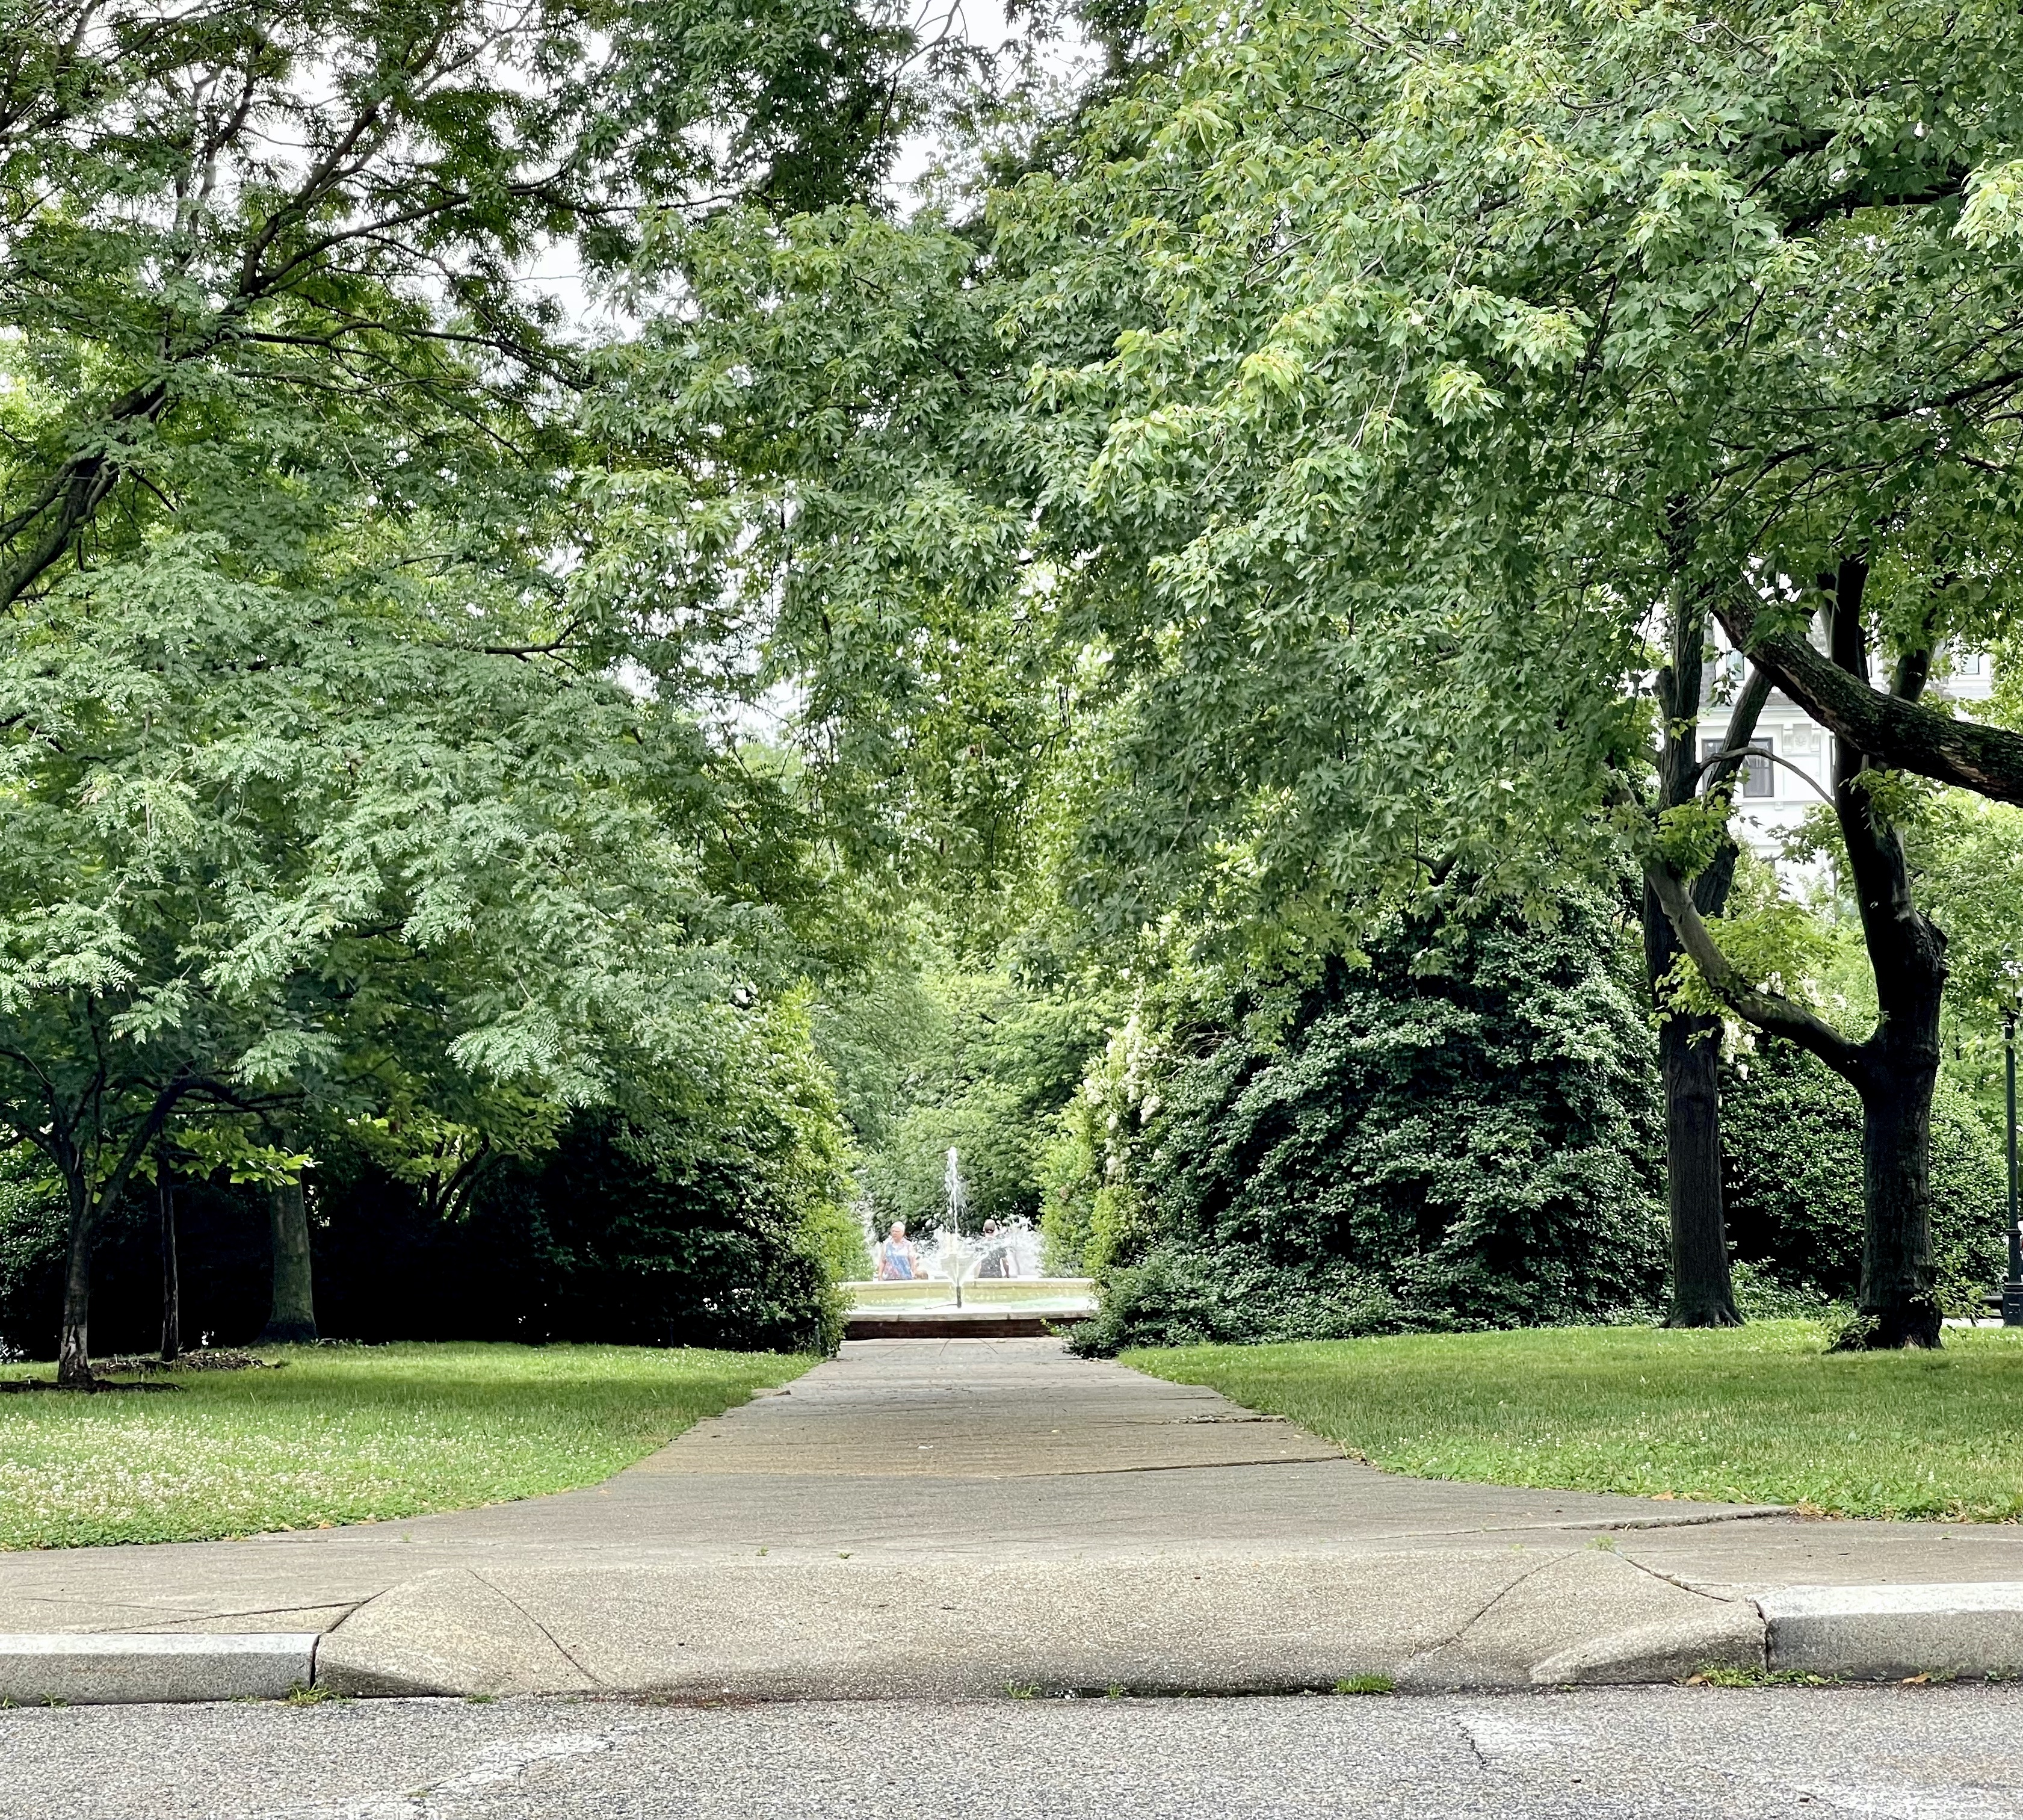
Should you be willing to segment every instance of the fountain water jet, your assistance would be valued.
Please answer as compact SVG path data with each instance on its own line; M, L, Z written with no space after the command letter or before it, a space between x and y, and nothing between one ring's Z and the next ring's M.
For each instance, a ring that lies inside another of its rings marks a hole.
M966 1196L960 1174L957 1148L951 1144L946 1152L944 1184L949 1221L941 1232L935 1264L952 1284L958 1309L962 1307L962 1284L966 1268L974 1262L963 1243L962 1219L966 1205Z

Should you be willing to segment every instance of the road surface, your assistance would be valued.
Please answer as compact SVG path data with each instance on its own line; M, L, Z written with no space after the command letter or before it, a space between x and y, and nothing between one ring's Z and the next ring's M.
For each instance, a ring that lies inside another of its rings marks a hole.
M610 1700L402 1701L0 1711L0 1820L1330 1820L1330 1817L1494 1815L1497 1820L1758 1820L1758 1817L1890 1817L1890 1820L2006 1820L2023 1816L2023 1688L1959 1685L1873 1688L1639 1688L1547 1694L820 1703L730 1707L657 1707Z

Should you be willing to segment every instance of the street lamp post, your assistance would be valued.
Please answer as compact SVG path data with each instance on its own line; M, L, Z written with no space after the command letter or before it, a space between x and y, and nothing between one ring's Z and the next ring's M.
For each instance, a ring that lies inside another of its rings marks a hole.
M2005 985L2003 1009L2004 1037L2006 1089L2006 1135L2007 1175L2007 1273L2002 1297L2002 1316L2004 1327L2023 1327L2023 1228L2019 1228L2016 1038L2019 1007L2019 980L2023 977L2023 966L2012 950L2005 950L2003 963Z

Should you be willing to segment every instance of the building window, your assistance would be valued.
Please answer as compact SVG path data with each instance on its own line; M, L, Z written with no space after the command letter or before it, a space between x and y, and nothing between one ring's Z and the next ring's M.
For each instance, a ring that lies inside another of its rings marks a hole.
M1769 799L1775 797L1774 767L1768 756L1750 757L1743 767L1742 796L1746 799ZM1725 741L1717 739L1702 741L1703 762L1718 756L1725 748ZM1772 742L1767 738L1749 741L1747 749L1751 753L1769 755L1773 752Z

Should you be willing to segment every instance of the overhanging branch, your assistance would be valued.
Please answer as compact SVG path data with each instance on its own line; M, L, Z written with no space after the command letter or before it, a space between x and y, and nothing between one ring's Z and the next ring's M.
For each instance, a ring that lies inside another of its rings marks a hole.
M1761 603L1747 588L1739 588L1722 596L1716 610L1729 636L1814 720L1882 767L1900 770L1970 790L1992 800L2023 804L2023 734L1952 716L1915 701L1879 690L1838 666L1799 635L1765 627Z
M1860 1048L1811 1012L1780 995L1761 991L1743 979L1718 946L1696 907L1685 884L1661 861L1647 861L1644 873L1687 954L1715 994L1736 1013L1769 1035L1782 1037L1808 1050L1842 1076L1853 1082L1860 1067Z

